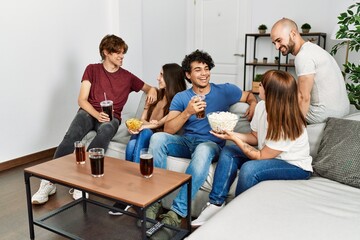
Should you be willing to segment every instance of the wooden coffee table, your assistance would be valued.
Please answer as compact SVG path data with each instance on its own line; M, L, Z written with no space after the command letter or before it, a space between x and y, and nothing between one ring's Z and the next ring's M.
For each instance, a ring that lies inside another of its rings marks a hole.
M187 229L176 228L167 225L163 226L177 233L173 237L173 239L182 239L191 232L191 176L186 174L157 168L154 168L154 172L152 177L148 179L141 176L138 164L109 157L105 157L105 173L103 177L99 178L95 178L91 176L90 162L87 156L85 164L77 166L74 153L66 156L24 169L26 189L30 235L31 240L35 238L34 225L36 225L71 239L82 239L81 236L76 236L69 232L63 230L46 222L50 218L56 218L56 215L75 206L82 205L84 215L89 211L90 204L109 209L116 210L112 207L101 202L85 198L85 192L107 199L124 203L139 209L138 214L129 212L121 211L125 214L142 220L141 235L141 239L147 239L145 221L146 218L145 213L147 208L153 204L187 183L188 200ZM57 209L51 212L39 219L35 220L33 216L33 207L31 201L31 196L30 177L34 176L55 183L83 191L83 197ZM148 219L147 221L157 222Z

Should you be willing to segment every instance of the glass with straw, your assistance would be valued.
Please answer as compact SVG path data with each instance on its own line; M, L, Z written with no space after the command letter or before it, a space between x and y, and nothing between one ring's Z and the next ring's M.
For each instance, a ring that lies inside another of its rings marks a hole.
M113 118L113 101L107 99L106 94L104 91L104 96L105 100L101 102L100 101L101 108L102 106L102 111L108 115L110 119L110 122Z

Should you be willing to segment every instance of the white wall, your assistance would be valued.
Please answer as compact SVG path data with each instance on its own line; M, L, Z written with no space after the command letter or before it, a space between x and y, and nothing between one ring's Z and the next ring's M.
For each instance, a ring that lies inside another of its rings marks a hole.
M186 43L187 37L185 33L186 25L186 1L182 0L153 0L149 1L143 1L143 61L144 79L156 87L158 85L156 80L162 66L167 63L176 63L180 64L186 53Z
M77 97L83 72L87 64L99 62L98 44L105 34L113 33L123 37L130 47L125 57L124 67L152 85L157 85L156 78L161 66L168 62L180 63L186 53L193 51L193 0L154 0L150 1L142 0L79 0L75 1L63 0L48 1L44 0L9 0L0 2L0 27L1 31L0 46L0 74L1 78L0 99L2 110L0 121L0 162L9 160L57 146L60 142L77 110ZM324 31L330 34L336 22L336 16L347 8L355 0L287 1L273 0L269 1L259 0L250 1L251 20L248 28L249 32L255 32L259 23L265 23L269 26L278 19L284 16L295 19L300 25L306 21L313 26L313 31ZM123 111L134 111L140 94L130 94L129 103ZM341 52L335 57L342 62ZM358 55L349 58L359 59Z
M105 34L116 32L123 35L130 48L126 58L124 66L141 77L142 73L141 30L141 1L111 0L80 0L74 1L56 0L52 1L42 0L29 1L25 0L0 1L0 25L1 33L0 44L1 48L0 61L1 65L0 70L1 81L0 98L2 105L2 112L0 120L0 162L9 160L57 146L60 142L77 110L77 100L82 74L87 64L99 62L98 45ZM121 23L115 24L113 19L118 19ZM121 15L118 10L114 11L116 7L120 8Z

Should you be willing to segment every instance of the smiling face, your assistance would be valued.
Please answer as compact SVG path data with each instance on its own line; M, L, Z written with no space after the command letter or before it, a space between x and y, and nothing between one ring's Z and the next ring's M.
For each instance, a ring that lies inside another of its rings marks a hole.
M296 56L298 52L299 52L301 47L305 42L302 38L298 30L297 24L292 20L287 18L282 18L274 24L272 28L270 33L271 39L277 50L278 50L285 56L289 54L290 53L295 56Z
M294 55L295 45L295 44L292 31L289 28L285 27L276 26L272 29L271 34L271 39L277 50L281 50L280 51L284 57L290 53Z
M188 79L190 79L194 89L205 89L210 87L209 83L210 79L210 70L209 66L205 63L197 62L199 61L195 61L190 64L190 69L191 67L190 73L186 72L186 75Z
M105 62L113 67L118 68L122 66L124 57L125 54L123 49L122 49L118 52L109 53L108 51L104 50L105 58L104 62Z
M165 89L166 87L166 85L163 74L163 69L161 69L161 70L158 77L157 77L159 88L160 89Z

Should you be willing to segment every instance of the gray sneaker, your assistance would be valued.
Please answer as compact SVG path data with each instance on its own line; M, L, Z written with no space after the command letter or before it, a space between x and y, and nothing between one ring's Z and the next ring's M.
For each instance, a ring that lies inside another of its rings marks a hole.
M152 205L146 210L146 218L152 219L155 220L159 215L162 208L162 207L161 203L157 202ZM154 224L151 222L146 222L146 228L151 228ZM137 220L137 226L140 227L141 227L141 220Z

